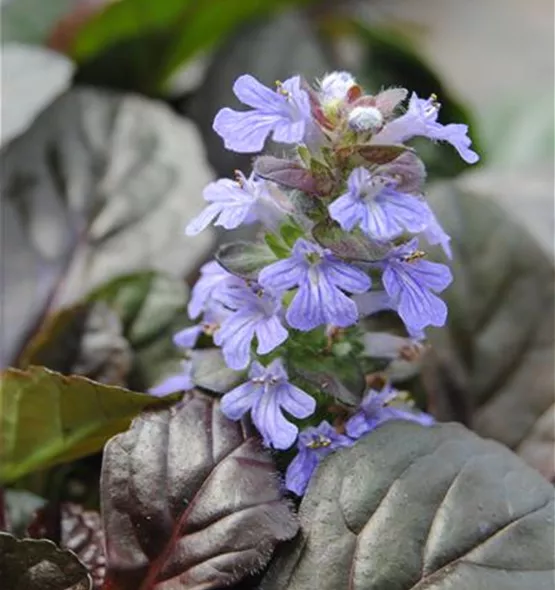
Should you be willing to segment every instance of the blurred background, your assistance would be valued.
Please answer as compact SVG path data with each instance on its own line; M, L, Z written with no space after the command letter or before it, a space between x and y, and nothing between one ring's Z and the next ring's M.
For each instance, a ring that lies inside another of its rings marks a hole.
M425 96L436 92L442 105L441 122L465 122L482 161L469 169L448 146L418 145L430 175L430 202L453 237L455 282L447 294L451 317L447 329L429 334L435 350L418 366L429 409L442 419L462 421L480 433L505 443L553 480L553 324L554 16L553 0L341 0L1 0L1 158L2 250L1 363L21 367L39 365L145 391L177 361L170 335L186 324L186 296L200 265L210 257L222 236L208 230L194 239L183 235L184 224L203 207L202 189L211 179L249 168L251 157L226 152L210 125L221 106L239 106L230 88L239 74L250 73L269 84L299 72L310 81L336 69L349 69L370 92L392 85L402 85Z

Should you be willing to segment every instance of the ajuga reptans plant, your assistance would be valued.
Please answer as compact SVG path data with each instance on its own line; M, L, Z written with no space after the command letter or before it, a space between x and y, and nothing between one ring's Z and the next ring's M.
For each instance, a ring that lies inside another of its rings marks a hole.
M428 326L444 326L448 310L440 295L453 280L449 267L426 259L426 245L440 245L450 259L450 240L424 198L425 167L413 149L404 143L417 136L450 144L468 164L478 161L464 125L439 123L440 106L435 96L424 99L401 88L389 88L374 96L367 95L348 72L335 72L327 75L312 88L299 75L268 88L248 74L237 78L233 92L250 109L239 112L225 107L217 114L213 126L229 150L245 153L261 152L268 138L285 145L286 158L263 155L255 159L252 173L210 183L203 193L208 205L186 228L187 235L195 235L211 224L230 230L244 224L261 223L258 243L237 242L222 247L214 260L204 265L188 306L189 316L198 323L175 334L174 341L187 359L201 337L209 337L220 350L227 366L241 374L240 384L223 395L220 409L229 419L238 420L249 414L267 447L286 452L285 487L301 496L320 460L338 448L349 446L386 420L405 419L429 426L434 419L414 406L406 392L398 392L387 379L371 381L357 404L344 386L329 387L334 380L371 365L372 348L368 342L385 344L402 340L390 334L365 333L360 320L385 309L398 313L409 335L404 341L420 346ZM158 396L196 386L192 361L184 360L181 373L170 377L150 391Z

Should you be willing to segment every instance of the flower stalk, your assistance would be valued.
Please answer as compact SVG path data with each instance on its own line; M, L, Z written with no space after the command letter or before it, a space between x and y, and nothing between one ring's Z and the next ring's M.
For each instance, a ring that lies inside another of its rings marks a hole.
M450 144L468 164L478 161L465 125L439 123L440 106L436 97L421 99L413 92L403 113L402 106L409 92L400 88L387 89L374 96L367 95L348 72L335 72L324 77L314 88L297 75L269 89L250 75L239 76L233 92L250 110L236 111L225 107L215 116L214 129L229 150L244 153L261 153L268 138L291 147L287 158L259 155L249 176L237 171L234 179L219 179L203 191L208 207L187 225L186 233L193 236L212 224L231 230L245 224L261 223L262 233L258 244L238 243L223 247L202 269L188 306L189 316L200 321L176 334L173 341L187 353L196 346L201 335L212 338L229 368L242 373L242 383L222 396L221 411L233 421L249 414L265 445L282 452L296 446L298 452L285 473L285 487L301 496L319 462L333 451L349 445L388 420L409 420L428 427L434 419L417 409L406 394L396 390L383 367L392 362L418 362L419 354L407 357L406 350L423 350L426 328L444 326L448 310L440 295L453 280L449 266L427 260L426 245L440 245L450 258L450 240L424 198L425 166L406 142L418 135ZM367 332L364 318L385 310L396 313L406 328L406 336ZM194 386L194 365L185 361L181 374L171 376L152 390L155 395ZM374 389L376 375L386 376L382 388Z

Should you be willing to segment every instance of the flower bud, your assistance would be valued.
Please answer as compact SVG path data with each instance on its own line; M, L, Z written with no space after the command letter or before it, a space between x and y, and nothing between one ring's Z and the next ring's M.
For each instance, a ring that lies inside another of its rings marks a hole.
M348 120L349 127L358 132L368 131L373 133L379 130L383 125L384 121L383 116L379 110L375 107L369 106L361 106L353 108L349 115Z
M356 81L350 73L342 71L340 72L334 72L326 75L320 82L320 94L323 106L325 106L331 103L342 101L345 99L350 88L356 85Z

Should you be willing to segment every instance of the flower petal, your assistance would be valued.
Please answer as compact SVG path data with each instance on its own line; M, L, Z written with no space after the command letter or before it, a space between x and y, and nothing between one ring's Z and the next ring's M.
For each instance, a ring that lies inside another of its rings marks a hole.
M371 291L360 295L355 295L353 298L357 307L360 316L367 316L382 311L395 309L395 304L387 292L383 291Z
M235 229L245 222L251 213L254 203L242 204L235 203L233 204L224 205L214 225L217 226L221 226L228 230ZM253 221L251 217L251 222Z
M325 273L329 280L336 286L344 291L351 293L363 293L369 290L371 286L371 280L365 272L358 268L350 264L340 261L334 260L325 265Z
M233 86L233 92L241 102L253 108L266 112L282 112L286 101L285 97L264 85L251 75L246 74L238 77Z
M235 313L224 321L221 327L214 335L214 341L217 345L222 347L222 352L227 365L231 368L237 370L245 369L249 365L251 344L254 337L256 320L247 312L240 311Z
M210 261L201 267L200 271L201 275L193 287L190 300L187 308L189 317L195 319L204 311L207 304L213 293L216 288L221 288L222 284L230 281L235 282L241 280L227 272L217 261Z
M267 367L266 372L268 375L272 375L276 379L281 379L286 380L288 379L288 375L286 370L282 359L278 357L271 362Z
M277 449L285 450L292 446L296 439L298 431L298 428L287 420L284 416L278 402L278 396L276 396L273 387L266 387L265 393L257 399L253 407L251 414L254 423L263 438L266 445L271 446Z
M328 281L327 277L323 277L320 282L320 289L321 299L323 306L323 313L325 318L325 322L340 327L346 327L355 324L358 320L358 311L355 303L339 289L334 286Z
M351 231L363 217L365 205L360 201L353 199L349 193L347 193L340 196L328 206L330 217L339 223L342 229L346 231Z
M223 138L225 147L230 150L241 153L247 153L258 152L263 149L266 138L280 119L280 115L270 114L262 114L258 111L238 112L228 108L224 108L219 111L214 120L213 129Z
M429 208L425 202L412 195L401 193L391 190L385 189L376 200L381 206L384 215L388 222L387 227L389 228L384 235L375 235L375 239L392 239L399 236L406 230L412 233L416 233L421 231L429 224Z
M295 386L287 382L282 382L275 387L275 394L278 398L279 405L290 414L297 418L306 418L314 413L316 406L316 402L314 398L307 393Z
M447 308L444 302L421 284L410 274L388 266L384 272L382 278L385 289L397 304L398 313L404 322L411 330L418 331L429 325L440 327L444 325L447 317Z
M278 293L285 291L293 287L298 285L303 281L306 274L306 265L300 264L296 258L292 257L271 264L263 269L259 272L258 282L265 288L270 289Z
M258 396L263 393L263 387L250 381L248 381L225 394L222 398L220 404L221 411L231 420L238 420L248 411L252 408Z
M203 326L200 324L194 326L186 328L176 333L173 337L173 342L176 346L184 348L193 348L195 345L199 337L203 331Z
M191 236L196 235L205 229L220 213L222 209L222 205L218 203L212 203L206 207L203 211L189 222L185 229L186 235Z
M192 364L189 360L181 362L182 370L179 374L173 375L167 378L159 384L149 390L149 394L156 396L163 396L171 393L193 389L194 383L191 376Z
M306 122L304 119L293 121L284 118L276 122L273 133L273 140L279 143L293 144L302 142L305 132L306 126Z
M467 134L468 134L468 127L463 124L449 124L441 127L443 127L440 139L450 143L456 150L461 158L469 164L474 164L480 159L478 154L471 149L470 150L471 141Z
M371 183L372 177L370 173L366 168L362 167L356 167L350 174L347 183L348 189L351 194L352 198L360 198L360 195L365 186Z
M363 436L367 433L372 429L368 423L364 412L360 411L351 416L345 425L345 430L348 436L356 440Z
M450 268L446 265L425 260L419 260L413 263L409 263L411 267L410 274L422 285L436 292L441 292L451 284L453 277Z
M258 342L257 353L262 355L267 354L273 350L287 339L288 335L288 331L282 325L278 317L274 315L268 318L262 319L256 323L255 331Z
M307 280L298 290L290 304L286 314L287 323L294 328L304 331L309 331L321 325L326 323L323 307L318 286Z
M423 233L424 237L430 245L435 245L440 244L446 256L450 259L452 259L452 250L450 244L451 238L445 231L431 210L430 211L430 217L429 222Z
M302 496L305 492L309 482L320 461L316 453L312 453L302 448L288 466L285 477L285 484L286 488L298 496Z

